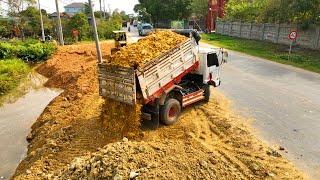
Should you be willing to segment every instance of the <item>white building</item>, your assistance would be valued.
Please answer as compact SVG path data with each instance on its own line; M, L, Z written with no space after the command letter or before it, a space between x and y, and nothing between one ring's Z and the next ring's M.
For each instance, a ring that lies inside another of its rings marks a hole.
M65 10L65 14L66 13L71 16L72 16L78 13L86 11L85 10L85 4L83 3L71 3L71 4L64 6Z

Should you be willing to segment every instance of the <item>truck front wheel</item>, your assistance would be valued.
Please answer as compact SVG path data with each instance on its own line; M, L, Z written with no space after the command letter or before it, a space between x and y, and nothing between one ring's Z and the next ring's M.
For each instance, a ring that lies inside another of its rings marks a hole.
M181 106L178 100L174 99L170 99L165 102L165 104L161 107L160 112L160 120L166 125L171 125L175 123L178 119L181 112Z

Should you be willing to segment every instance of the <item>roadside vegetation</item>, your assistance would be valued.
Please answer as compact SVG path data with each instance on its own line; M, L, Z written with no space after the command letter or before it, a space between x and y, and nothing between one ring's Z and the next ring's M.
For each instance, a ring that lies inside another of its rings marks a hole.
M4 60L0 60L0 97L17 87L21 81L25 78L30 71L30 68L26 63L19 59L8 59Z
M224 20L231 21L253 22L262 23L282 23L291 24L289 23L299 24L303 28L307 28L311 25L320 24L320 18L319 14L320 10L320 0L262 0L258 1L246 0L229 0L227 4L225 9L226 13Z
M298 47L294 47L291 55L289 60L288 52L289 46L254 40L251 40L233 37L226 36L217 34L204 34L203 37L204 42L217 46L245 53L251 55L264 58L270 60L284 64L288 64L311 71L315 72L320 73L320 52L302 48Z
M10 39L14 37L21 39L26 39L30 38L34 39L38 39L41 37L40 18L40 13L38 9L32 6L28 6L25 10L21 11L17 10L9 13L9 18L0 18L0 37ZM90 13L87 3L86 8L84 12L79 13L73 16L72 17L65 13L61 13L62 29L63 29L64 39L66 44L71 44L80 41L84 41L93 40L93 34L89 22ZM102 39L112 39L112 31L119 30L121 29L123 21L129 21L129 16L123 11L115 11L111 14L106 13L98 11L95 14L97 23L99 38ZM45 35L49 35L55 39L58 39L56 31L57 25L57 18L51 14L47 13L44 9L41 9L44 25L44 29ZM78 35L76 39L73 33L75 31L77 31ZM14 19L20 20L15 23Z
M34 6L36 2L29 0L24 0L22 1L14 1L8 4L10 7L7 12L7 16L0 16L0 97L8 93L17 87L24 78L26 78L30 70L29 63L36 63L44 61L48 59L53 55L57 48L55 41L49 42L40 42L39 40L41 36L40 15L40 11ZM92 30L90 27L89 20L90 12L88 4L85 4L85 9L84 11L73 16L71 16L66 13L61 13L61 18L65 44L72 44L81 41L93 41L93 35ZM100 39L112 39L112 31L121 29L123 21L129 21L129 16L123 11L118 11L116 10L111 14L99 11L95 12L97 22L98 32ZM47 13L45 9L41 9L41 13L43 18L45 35L53 37L53 39L58 39L56 31L57 25L57 15ZM23 10L13 5L16 3L23 3L28 4L28 7Z
M55 51L57 47L56 47L55 43L47 42L49 43L44 43L38 42L34 40L30 40L25 42L22 42L18 40L10 40L12 41L4 42L0 42L0 59L17 58L19 58L23 60L35 62L45 60L49 58Z
M20 82L26 78L31 69L27 63L34 63L43 61L48 59L55 51L57 47L54 43L42 43L32 39L23 42L19 40L11 40L7 42L0 42L0 97L6 94L14 89L19 86Z

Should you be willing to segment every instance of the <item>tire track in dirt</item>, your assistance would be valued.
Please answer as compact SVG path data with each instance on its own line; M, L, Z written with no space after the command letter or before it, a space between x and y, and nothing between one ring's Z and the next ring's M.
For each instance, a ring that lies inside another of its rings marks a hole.
M223 135L222 137L223 132L219 131L216 127L218 127L212 123L206 113L207 109L200 107L195 109L198 118L198 120L194 122L198 133L194 136L195 140L199 142L203 145L209 149L214 151L220 155L223 156L225 161L226 161L240 171L242 176L246 178L251 178L253 177L249 174L252 174L251 170L231 153L225 149L225 145L223 142ZM207 105L202 105L205 106Z

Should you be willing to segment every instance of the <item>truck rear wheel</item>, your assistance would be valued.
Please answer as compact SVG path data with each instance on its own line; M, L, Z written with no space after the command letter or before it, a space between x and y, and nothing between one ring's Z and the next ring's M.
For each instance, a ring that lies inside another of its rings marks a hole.
M175 99L168 99L163 106L160 111L160 120L166 125L171 125L175 123L178 119L181 112L181 106L179 101Z

